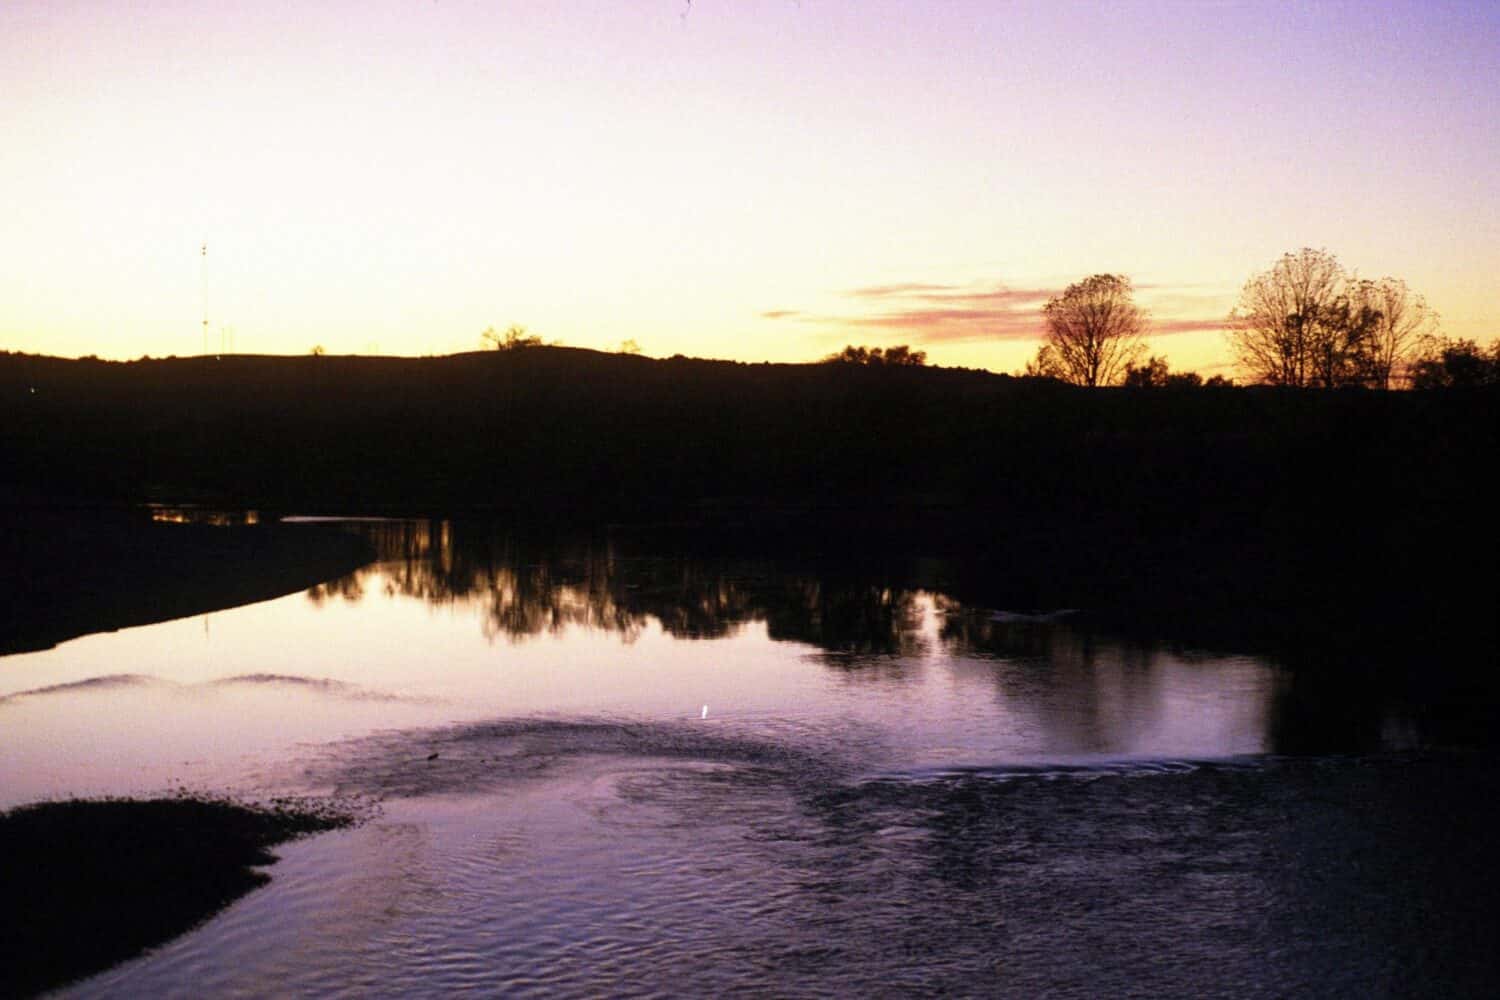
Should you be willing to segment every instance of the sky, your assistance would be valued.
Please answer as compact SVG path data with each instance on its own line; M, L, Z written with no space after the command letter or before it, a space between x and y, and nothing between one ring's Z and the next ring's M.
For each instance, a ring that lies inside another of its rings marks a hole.
M479 349L482 330L520 324L549 342L612 350L631 339L648 355L811 361L849 344L912 344L934 363L1016 371L1036 349L1045 300L1091 273L1127 274L1151 317L1150 349L1181 369L1228 370L1221 325L1244 282L1290 250L1325 247L1361 277L1399 276L1439 311L1443 334L1489 341L1500 329L1500 3L1007 3L970 0L626 0L187 3L6 0L0 21L0 350L123 359L200 353L209 352L440 354Z

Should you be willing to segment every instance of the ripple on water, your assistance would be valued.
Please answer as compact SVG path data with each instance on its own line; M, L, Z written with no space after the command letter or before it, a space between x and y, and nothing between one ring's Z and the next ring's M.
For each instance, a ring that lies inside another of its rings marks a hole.
M855 731L801 729L796 738L746 727L532 719L381 736L346 745L316 765L311 779L386 799L383 815L361 828L289 847L273 883L203 930L81 991L139 995L189 981L206 993L255 992L271 981L286 995L406 996L472 992L554 996L999 994L1013 996L1358 995L1481 990L1494 974L1495 886L1477 832L1452 823L1455 799L1496 784L1492 765L1418 759L1276 759L1117 761L900 772L876 768L878 740Z

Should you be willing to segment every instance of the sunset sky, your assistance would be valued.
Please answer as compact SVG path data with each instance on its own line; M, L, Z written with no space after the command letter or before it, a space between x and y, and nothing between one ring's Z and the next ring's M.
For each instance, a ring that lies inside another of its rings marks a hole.
M212 349L229 332L239 352L441 354L478 348L482 329L520 323L549 341L611 350L631 338L647 353L780 361L811 360L849 343L913 344L938 363L1016 370L1035 349L1041 303L1068 283L1105 270L1130 275L1153 320L1152 348L1177 366L1212 371L1229 357L1218 328L1246 279L1299 246L1325 247L1363 277L1400 276L1440 312L1444 334L1490 341L1500 324L1500 3L1018 3L912 0L555 0L551 2L119 3L7 0L0 16L0 349L120 358L201 352L204 262Z

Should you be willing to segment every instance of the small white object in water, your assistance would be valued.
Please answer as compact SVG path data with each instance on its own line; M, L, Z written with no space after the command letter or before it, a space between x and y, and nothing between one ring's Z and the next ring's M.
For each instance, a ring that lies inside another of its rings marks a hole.
M706 719L708 714L708 707L705 703L702 707L702 710L700 718L702 719Z

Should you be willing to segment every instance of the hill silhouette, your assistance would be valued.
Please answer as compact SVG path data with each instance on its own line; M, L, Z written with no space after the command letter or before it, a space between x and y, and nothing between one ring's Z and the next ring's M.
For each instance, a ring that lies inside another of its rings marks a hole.
M1374 630L1440 646L1462 632L1493 651L1496 490L1486 473L1500 449L1495 388L1405 393L1254 388L1094 389L968 370L823 364L779 365L639 357L549 346L430 358L229 356L116 362L0 355L0 499L12 506L198 501L276 511L497 514L529 521L695 521L775 540L858 548L909 546L974 555L1013 605L1116 607L1126 617L1164 605L1180 616L1216 616L1247 629L1351 643Z

